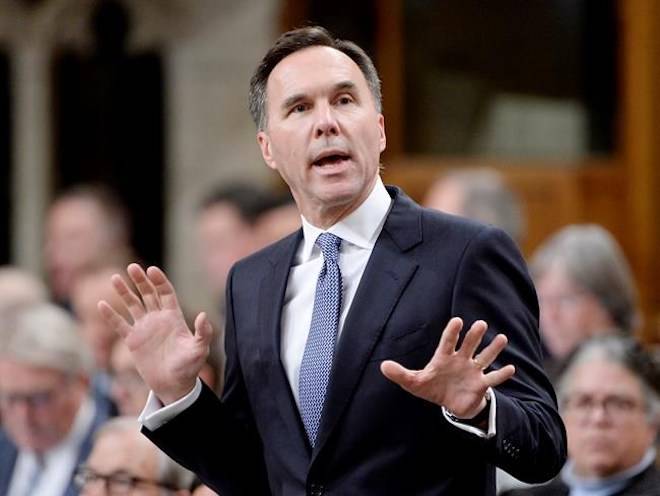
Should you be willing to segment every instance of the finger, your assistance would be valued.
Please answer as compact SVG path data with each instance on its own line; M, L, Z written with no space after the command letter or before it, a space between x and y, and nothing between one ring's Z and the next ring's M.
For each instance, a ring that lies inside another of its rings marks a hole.
M482 340L487 328L487 324L482 320L476 320L471 326L468 332L466 333L460 348L457 352L459 354L466 358L471 359L475 353Z
M398 363L391 360L382 361L380 368L384 376L404 389L409 391L413 388L415 375L417 375L415 371L407 369Z
M507 337L503 334L498 334L478 355L474 357L474 360L484 369L490 366L496 359L506 346L508 342Z
M457 344L459 335L463 325L462 319L454 316L448 323L442 333L438 346L434 355L445 355L451 356L454 352Z
M102 300L97 303L97 308L101 316L108 326L111 329L119 334L123 339L127 336L131 329L130 324L111 306L104 300Z
M499 369L492 371L488 373L483 376L487 384L491 387L495 387L501 384L515 375L515 367L510 364Z
M201 312L196 318L194 323L195 333L195 337L200 344L204 346L209 346L213 335L213 328L205 312Z
M144 306L147 311L153 311L161 309L158 295L156 289L147 276L143 269L137 264L133 263L128 266L127 271L129 276L140 293Z
M147 269L147 275L155 288L160 298L160 301L162 308L173 310L180 310L180 308L174 288L169 280L161 269L155 266L152 266Z
M145 313L143 304L139 297L131 290L122 277L118 274L114 274L111 278L112 285L118 295L126 307L134 321L142 317Z

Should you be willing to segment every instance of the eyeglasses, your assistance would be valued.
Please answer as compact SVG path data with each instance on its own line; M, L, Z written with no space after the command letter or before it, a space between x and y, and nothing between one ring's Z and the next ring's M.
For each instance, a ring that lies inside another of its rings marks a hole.
M141 485L147 485L159 487L167 490L174 491L179 490L176 487L156 481L135 476L125 471L119 471L106 475L101 474L84 466L78 468L74 477L74 482L83 495L84 490L101 482L106 493L112 496L124 496L130 494L135 487Z
M601 408L608 417L615 419L621 419L641 409L642 405L633 398L621 395L610 395L598 400L592 396L584 394L580 394L567 398L564 403L564 407L567 411L572 412L578 415L582 418L586 418L592 415L597 408Z
M20 404L24 404L28 407L34 409L38 409L47 407L51 405L59 392L63 390L71 381L69 378L60 384L51 388L33 392L27 393L0 392L0 408L9 409L15 407Z

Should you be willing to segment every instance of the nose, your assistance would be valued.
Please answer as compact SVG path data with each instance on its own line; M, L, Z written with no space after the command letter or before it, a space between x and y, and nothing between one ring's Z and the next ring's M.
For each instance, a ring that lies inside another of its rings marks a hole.
M335 136L339 135L339 125L335 116L331 105L327 104L324 104L316 106L316 120L314 134L316 138Z

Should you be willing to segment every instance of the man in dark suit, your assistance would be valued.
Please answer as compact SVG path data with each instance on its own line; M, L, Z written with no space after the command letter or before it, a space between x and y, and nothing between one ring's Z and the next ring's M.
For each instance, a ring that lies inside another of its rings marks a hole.
M86 348L71 316L58 306L46 303L38 303L11 310L6 310L0 314L0 414L3 418L0 433L0 494L4 496L74 496L79 493L73 482L76 467L90 452L94 432L106 417L106 412L95 403L90 393L89 376L92 365L91 354Z
M545 481L558 472L565 458L565 432L556 408L554 393L541 368L535 292L513 242L502 231L419 207L397 188L385 188L379 177L379 157L386 143L378 76L368 56L353 43L333 39L326 31L315 26L283 34L261 62L251 81L250 108L258 128L257 138L266 164L279 172L290 187L303 219L303 229L238 263L228 277L226 337L227 377L221 401L196 379L212 333L204 313L197 316L194 335L185 324L171 284L159 269L129 265L128 272L139 294L133 293L118 274L112 281L132 315L131 324L103 301L99 310L127 343L152 394L142 415L145 433L170 455L197 473L202 480L221 494L272 495L469 495L494 494L494 467L498 465L525 481ZM461 334L464 320L470 329Z

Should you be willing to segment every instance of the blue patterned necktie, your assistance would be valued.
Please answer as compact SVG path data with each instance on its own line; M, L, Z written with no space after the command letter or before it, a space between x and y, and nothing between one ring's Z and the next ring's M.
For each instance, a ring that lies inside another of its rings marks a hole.
M301 417L309 440L312 447L314 447L321 417L334 355L342 297L342 287L341 274L338 262L341 238L329 233L321 233L315 242L321 249L324 261L317 282L311 325L304 352L299 377L299 400Z

